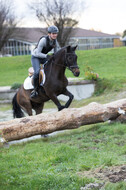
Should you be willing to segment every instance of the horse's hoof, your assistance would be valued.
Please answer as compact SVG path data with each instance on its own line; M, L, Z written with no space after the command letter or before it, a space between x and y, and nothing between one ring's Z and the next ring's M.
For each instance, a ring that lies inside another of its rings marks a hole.
M58 108L58 111L60 111L66 107L64 106L62 106Z

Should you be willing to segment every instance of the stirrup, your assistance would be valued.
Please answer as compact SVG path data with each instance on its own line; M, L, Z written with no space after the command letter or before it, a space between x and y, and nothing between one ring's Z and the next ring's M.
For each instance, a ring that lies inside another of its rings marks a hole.
M36 98L38 96L38 92L34 90L31 92L31 96L29 97L33 98Z

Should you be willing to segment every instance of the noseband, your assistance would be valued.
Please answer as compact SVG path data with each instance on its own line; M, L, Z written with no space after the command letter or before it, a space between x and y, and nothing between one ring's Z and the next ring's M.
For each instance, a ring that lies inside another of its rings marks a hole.
M76 65L70 65L71 61L70 59L71 57L72 61L76 62L76 55L75 55L72 53L66 53L65 56L65 65L69 70L70 68L70 70L74 68L78 68L78 69L80 68Z

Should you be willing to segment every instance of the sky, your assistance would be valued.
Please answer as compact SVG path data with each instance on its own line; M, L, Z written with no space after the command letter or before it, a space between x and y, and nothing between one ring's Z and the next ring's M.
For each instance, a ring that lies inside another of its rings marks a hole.
M78 27L80 27L86 29L93 29L97 31L99 31L110 34L121 33L123 33L124 30L126 30L125 17L126 19L126 0L85 0L86 7L83 12L81 16L79 14L79 18L80 18ZM38 21L38 20L33 14L29 13L29 11L27 7L27 2L31 3L30 2L33 0L11 0L13 1L16 8L15 9L17 17L21 17L23 18L21 23L20 23L22 27L44 27L44 25Z

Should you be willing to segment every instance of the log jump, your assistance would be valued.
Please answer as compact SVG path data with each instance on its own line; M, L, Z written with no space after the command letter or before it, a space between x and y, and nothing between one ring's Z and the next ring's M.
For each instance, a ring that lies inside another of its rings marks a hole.
M80 127L81 126L85 125L98 123L103 122L110 120L115 120L120 121L122 120L122 116L125 116L126 106L126 99L122 99L116 101L105 104L101 104L94 102L91 103L83 107L79 108L68 108L63 110L59 112L51 113L43 113L38 115L25 117L25 118L18 119L14 119L10 121L2 122L0 122L0 135L2 139L5 139L5 141L10 141L17 140L29 137L36 135L48 134L56 131L70 129L75 129Z

